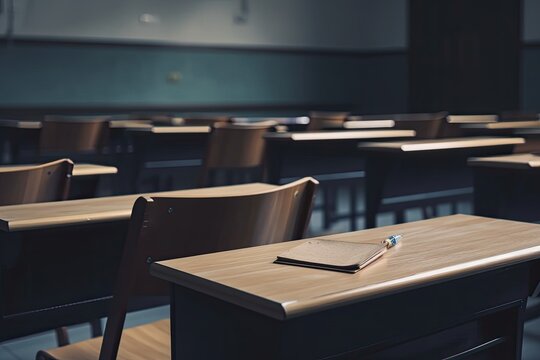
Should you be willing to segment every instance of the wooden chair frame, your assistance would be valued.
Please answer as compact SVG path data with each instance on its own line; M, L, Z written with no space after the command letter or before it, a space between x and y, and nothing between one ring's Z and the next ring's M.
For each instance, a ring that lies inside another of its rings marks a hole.
M312 178L304 178L292 183L269 190L243 195L205 197L161 198L139 197L134 205L126 241L100 352L99 360L112 360L117 358L130 296L160 296L168 293L169 289L166 283L150 276L148 269L151 263L158 260L188 256L297 239L302 238L309 222L315 192L318 182ZM51 359L48 353L42 351L37 354L37 359ZM238 221L244 221L244 226L238 226Z

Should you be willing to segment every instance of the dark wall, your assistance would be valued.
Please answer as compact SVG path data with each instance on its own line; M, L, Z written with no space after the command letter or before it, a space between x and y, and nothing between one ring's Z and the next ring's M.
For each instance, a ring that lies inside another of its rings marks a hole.
M0 107L70 106L163 105L215 106L237 104L253 105L308 104L336 105L349 104L361 112L401 112L406 110L407 69L406 52L401 50L382 52L315 52L173 47L97 44L77 44L46 42L15 42L10 44L0 42ZM181 78L177 83L169 80L171 72L180 72Z

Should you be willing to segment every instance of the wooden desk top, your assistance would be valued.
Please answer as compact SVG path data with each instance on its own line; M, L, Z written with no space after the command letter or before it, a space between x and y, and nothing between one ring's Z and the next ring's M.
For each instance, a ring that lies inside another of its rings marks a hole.
M468 164L472 166L493 167L501 168L522 169L534 169L532 168L540 169L540 155L528 153L529 154L514 154L501 156L481 157L476 157L468 159Z
M447 115L447 123L458 124L466 124L487 123L493 123L497 121L499 117L496 115Z
M209 126L152 126L148 127L135 127L129 128L126 130L137 132L157 134L202 134L209 133L211 129Z
M395 120L350 120L344 122L342 126L346 129L363 129L384 128L391 128L395 127Z
M108 166L92 164L76 163L74 166L72 175L75 177L86 176L90 176L109 175L118 173L118 169L113 166ZM32 166L33 165L24 165L6 165L0 166L0 172L19 170Z
M277 255L306 241L302 240L158 262L150 266L152 275L241 306L277 319L285 319L375 297L391 294L415 287L424 286L540 257L540 225L465 215L454 215L444 217L349 233L320 237L326 239L355 242L378 243L391 234L403 234L404 238L398 246L388 251L382 258L355 274L342 273L273 263Z
M496 146L513 145L526 143L524 139L519 137L464 137L460 138L449 138L441 139L419 140L409 140L397 142L363 142L358 145L359 148L365 150L374 150L396 152L433 151L438 150L445 150L465 148L491 147Z
M357 131L324 131L300 132L267 133L263 136L268 140L287 141L324 141L347 140L383 139L390 138L415 137L415 131L411 130L359 130Z
M41 129L42 125L41 121L18 120L16 120L2 119L1 121L0 119L0 127L5 127L22 129L37 130Z
M135 200L140 196L175 196L189 197L232 196L241 194L262 192L274 189L276 185L256 183L250 184L219 187L182 190L144 194L137 194L77 200L18 205L0 206L0 230L8 232L73 225L122 220L128 220Z
M493 122L481 123L467 124L461 125L462 128L467 129L475 129L498 130L510 129L527 128L535 128L540 127L540 120L530 120L528 121L511 121Z

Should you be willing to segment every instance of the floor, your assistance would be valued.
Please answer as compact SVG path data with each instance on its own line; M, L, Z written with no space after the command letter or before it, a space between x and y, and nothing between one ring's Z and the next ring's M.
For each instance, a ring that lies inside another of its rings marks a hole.
M52 331L0 343L0 360L23 360L34 359L38 350L55 347L55 337ZM540 359L540 318L526 322L525 328L522 360L535 360ZM169 317L169 306L165 306L129 314L126 320L126 326L129 327ZM309 237L327 233L336 233L349 231L349 221L345 219L334 224L331 229L322 230L322 216L321 211L314 211L308 232ZM69 334L71 342L75 342L88 339L90 335L89 325L78 325L70 327ZM339 191L338 212L346 213L348 204L346 190ZM421 209L412 209L406 212L406 221L412 221L422 219ZM379 214L378 223L381 227L393 223L393 214ZM461 213L471 213L471 205L465 202L458 204L457 210ZM439 215L449 214L450 204L438 206ZM363 228L363 219L359 216L358 227ZM358 204L364 204L360 194ZM530 301L540 302L540 300L533 299Z

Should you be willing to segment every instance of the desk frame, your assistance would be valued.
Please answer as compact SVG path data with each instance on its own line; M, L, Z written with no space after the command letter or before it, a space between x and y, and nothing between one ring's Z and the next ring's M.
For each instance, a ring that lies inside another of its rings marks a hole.
M426 185L434 186L433 191L469 187L473 187L473 176L472 171L467 165L467 158L475 156L502 155L511 153L514 145L448 149L442 150L402 152L404 151L365 150L366 158L366 181L365 190L366 212L366 228L372 228L376 226L376 217L382 207L388 182L396 188L402 185L403 176L409 178L409 182L406 187L416 187L417 192L408 190L400 195L426 192ZM426 174L436 175L440 177L437 181L426 183ZM414 169L403 174L400 169ZM403 218L398 218L397 222L403 222ZM448 179L444 178L443 174L447 175Z
M423 287L406 289L401 292L347 304L327 310L282 320L273 318L178 285L171 285L172 299L171 303L172 359L238 358L276 359L353 358L371 359L383 356L417 358L421 357L436 358L455 356L460 359L473 354L482 354L487 359L521 359L521 348L525 305L529 291L530 276L533 262L526 262Z

